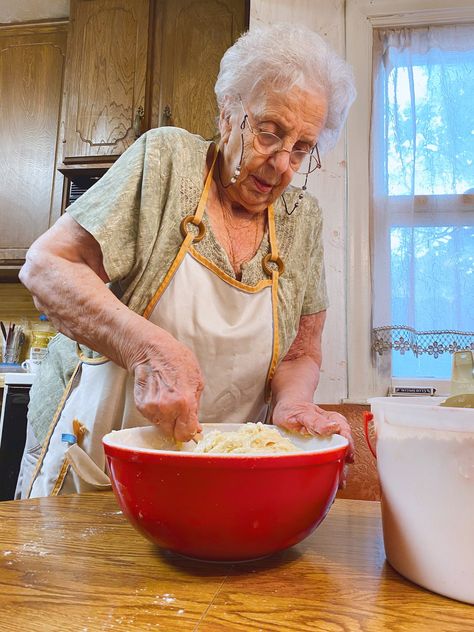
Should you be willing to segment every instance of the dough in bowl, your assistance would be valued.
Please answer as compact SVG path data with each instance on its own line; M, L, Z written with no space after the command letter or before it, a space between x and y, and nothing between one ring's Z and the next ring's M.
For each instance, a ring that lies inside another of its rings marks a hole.
M243 424L237 431L225 432L218 430L214 430L204 435L192 452L198 453L241 454L264 454L287 453L295 452L299 450L290 440L280 434L277 428L259 423L249 423Z

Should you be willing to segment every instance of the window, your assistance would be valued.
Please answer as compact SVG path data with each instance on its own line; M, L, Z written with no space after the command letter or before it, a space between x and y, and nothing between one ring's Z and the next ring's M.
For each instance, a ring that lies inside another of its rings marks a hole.
M393 377L448 378L451 372L452 352L474 345L474 161L474 25L441 26L374 30L374 77L371 155L374 271L374 347L380 354L390 349Z
M430 317L441 317L444 305L457 307L452 322L460 322L463 348L472 345L474 324L472 305L466 309L466 293L472 294L473 200L470 192L472 177L456 180L458 187L440 189L435 186L423 189L421 177L425 166L431 167L438 155L427 140L424 156L419 142L401 149L405 172L397 174L395 143L383 145L384 132L388 132L390 119L383 110L373 111L376 89L383 105L395 104L395 88L405 81L402 97L416 84L416 95L420 95L427 63L422 57L426 51L412 51L411 72L408 64L398 64L398 74L389 66L385 66L385 85L375 73L380 31L412 31L449 25L474 26L474 6L471 0L398 0L396 8L391 0L346 0L346 43L347 59L354 67L358 96L349 116L347 131L348 182L347 187L347 325L348 357L348 400L365 401L367 397L386 394L391 383L418 385L424 379L394 378L393 375L442 375L448 377L452 359L450 352L439 354L435 351L439 338L429 340L429 334L416 338L415 334L433 325L435 331L445 328L445 324L427 323L421 319L427 310L421 300L417 304L408 300L412 288L421 288L429 275L441 277L444 284L452 292L459 280L467 285L468 291L457 292L464 302L453 302L451 296L422 287L431 303ZM452 251L456 241L457 253L464 248L465 254L457 260L470 274L456 276L456 265L447 271L439 265L447 253L453 262ZM406 325L400 345L405 345L404 354L392 351L391 344L402 336L391 328L395 325ZM409 347L422 340L425 345L431 345L434 353L415 356ZM429 383L438 387L438 394L449 393L449 381L429 378ZM415 147L414 186L407 156ZM374 326L379 329L379 343L384 353L374 352ZM379 161L376 165L371 147L376 141ZM442 181L445 185L446 165L442 165ZM398 301L392 305L392 276L394 294ZM453 157L452 141L446 155ZM420 133L421 119L414 117ZM421 364L427 360L432 363L428 369ZM408 276L409 283L395 280ZM462 111L474 121L471 111ZM452 57L463 51L454 49ZM395 53L397 47L392 45L390 53ZM407 313L407 320L398 320ZM420 256L428 249L428 256Z

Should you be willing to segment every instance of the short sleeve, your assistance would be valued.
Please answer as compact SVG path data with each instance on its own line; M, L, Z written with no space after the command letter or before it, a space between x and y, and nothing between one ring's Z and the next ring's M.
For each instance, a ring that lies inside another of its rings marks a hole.
M68 207L67 212L98 241L102 252L104 268L110 280L115 281L125 278L130 272L136 261L136 245L140 219L142 183L145 161L147 139L145 134L132 144L110 168L105 175L76 201Z
M324 260L324 251L322 235L323 223L322 212L315 199L312 215L315 219L313 226L311 246L306 288L301 314L306 315L316 313L327 309L328 303L326 284Z

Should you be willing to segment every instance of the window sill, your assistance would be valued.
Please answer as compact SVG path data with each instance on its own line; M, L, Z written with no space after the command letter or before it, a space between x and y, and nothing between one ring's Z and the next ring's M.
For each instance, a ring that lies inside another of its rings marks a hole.
M451 381L448 379L424 378L392 378L392 387L399 386L403 386L421 388L431 387L436 389L434 394L438 397L449 396L451 392Z
M391 386L421 388L434 388L435 390L434 396L439 397L448 397L451 393L451 382L447 379L423 378L392 378ZM344 398L340 403L347 404L368 405L368 398ZM395 397L404 397L404 395L391 395ZM390 396L387 392L384 396Z

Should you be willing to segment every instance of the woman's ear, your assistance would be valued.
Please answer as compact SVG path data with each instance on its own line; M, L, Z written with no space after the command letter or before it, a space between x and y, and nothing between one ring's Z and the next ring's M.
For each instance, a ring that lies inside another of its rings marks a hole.
M232 128L231 119L231 110L229 105L229 101L228 97L225 97L223 106L219 114L219 127L220 137L222 142L227 142Z

